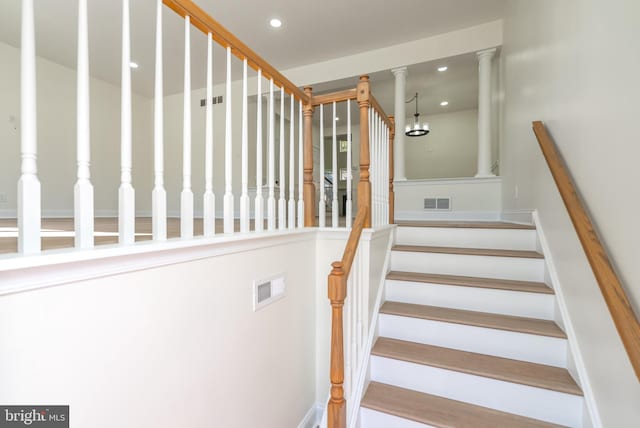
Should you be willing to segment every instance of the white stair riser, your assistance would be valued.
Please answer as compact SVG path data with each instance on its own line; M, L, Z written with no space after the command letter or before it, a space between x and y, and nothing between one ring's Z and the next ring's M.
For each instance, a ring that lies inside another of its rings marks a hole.
M428 425L402 418L385 413L365 408L361 408L360 413L360 422L359 426L362 428L435 428L430 425Z
M583 398L569 394L476 376L448 370L381 357L371 356L371 370L372 380L439 396L521 415L553 423L574 427L581 426Z
M465 325L384 314L379 314L379 336L448 348L553 366L566 368L567 343L565 339Z
M399 271L470 276L544 282L544 259L467 255L397 251L392 251L391 258L391 270Z
M554 296L550 294L531 293L507 290L502 290L472 287L444 285L437 284L405 281L386 280L385 297L387 301L392 301L475 311L551 320L554 318Z
M419 245L474 248L510 249L515 250L536 250L536 231L523 229L485 229L463 228L439 228L417 227L399 227L396 233L396 243L406 245Z

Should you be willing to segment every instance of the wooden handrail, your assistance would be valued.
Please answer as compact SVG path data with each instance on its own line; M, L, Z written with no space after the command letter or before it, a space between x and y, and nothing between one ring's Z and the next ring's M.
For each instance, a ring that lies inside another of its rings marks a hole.
M231 46L232 53L242 60L247 59L249 65L256 70L261 69L264 77L268 79L273 79L275 84L279 87L283 87L286 92L293 95L299 99L306 105L310 102L310 98L299 88L278 71L270 64L251 49L222 25L210 16L191 0L163 0L163 3L184 18L185 16L189 16L192 24L206 34L211 32L214 40L225 48Z
M379 103L372 93L370 96L369 100L371 105L376 111L378 113L389 129L391 129L393 125L392 124L389 117L387 115L384 111Z
M548 165L592 269L618 332L626 349L628 356L638 378L640 381L640 325L619 278L613 268L607 252L599 238L592 221L579 195L574 182L556 146L542 122L536 120L533 124L533 129Z
M346 428L346 413L343 383L344 383L344 355L343 332L343 307L347 292L347 282L352 265L369 210L368 206L360 206L353 225L341 261L332 262L332 270L328 278L328 297L331 303L332 309L330 374L331 392L327 410L327 416L328 428Z
M311 105L315 107L324 104L328 104L334 102L341 102L349 100L353 100L357 99L357 88L340 91L326 94L317 95L313 96L311 101Z

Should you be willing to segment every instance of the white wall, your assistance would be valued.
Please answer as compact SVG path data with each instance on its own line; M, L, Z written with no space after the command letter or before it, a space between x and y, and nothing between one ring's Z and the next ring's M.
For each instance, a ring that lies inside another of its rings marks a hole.
M457 178L462 177L474 177L477 171L478 111L474 109L434 115L430 115L423 119L428 121L432 132L422 137L405 137L405 167L407 179ZM408 117L405 122L409 124L413 123L413 117Z
M395 217L399 220L434 220L438 219L461 220L496 220L501 210L501 203L502 181L500 177L494 178L476 178L417 180L398 181L394 182L395 201ZM424 210L424 198L451 198L451 211Z
M561 152L625 286L636 312L640 313L640 231L637 220L640 204L637 187L640 177L637 161L640 157L640 129L637 124L640 89L636 79L640 72L640 57L632 47L640 37L640 3L633 0L615 0L604 2L592 0L538 1L517 0L507 3L504 37L502 78L504 83L505 98L501 149L504 209L508 211L536 208L548 239L573 327L576 333L578 350L582 354L604 426L634 426L639 418L640 386L632 370L603 300L531 130L531 120L544 120Z
M295 427L315 404L315 242L315 234L307 231L264 240L253 248L230 252L228 242L211 246L210 254L198 260L2 296L0 304L0 403L57 403L70 405L72 427L259 427ZM253 280L267 278L275 274L285 274L286 296L256 312L252 310ZM192 247L177 251L191 251Z
M41 58L37 58L38 172L42 187L43 216L70 215L73 211L73 190L76 174L76 71ZM120 88L93 78L90 80L91 150L91 171L95 197L95 210L97 215L112 215L117 212L118 188L120 184ZM15 216L17 188L20 170L20 50L0 42L0 152L0 194L6 194L6 203L0 202L0 216ZM152 105L149 99L133 94L133 184L137 191L137 208L150 207L152 175Z

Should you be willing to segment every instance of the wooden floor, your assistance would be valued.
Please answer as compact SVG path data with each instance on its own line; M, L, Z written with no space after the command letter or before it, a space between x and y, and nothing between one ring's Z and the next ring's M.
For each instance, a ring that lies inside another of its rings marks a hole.
M74 247L74 222L72 218L48 218L42 220L41 234L42 250L48 250ZM94 245L110 245L118 243L118 219L114 217L104 218L95 218L94 225ZM0 254L17 253L17 240L18 232L16 219L0 219ZM152 219L148 217L136 217L135 236L136 241L152 240ZM180 237L180 218L167 218L167 234L169 239ZM196 218L194 222L194 236L203 236L203 220ZM216 219L215 229L217 233L223 233L223 219ZM234 232L240 232L239 220L235 219ZM339 227L345 227L345 217L339 217ZM250 229L254 231L254 221L250 220ZM327 226L331 224L331 218L329 215L326 221ZM265 220L265 231L268 226Z

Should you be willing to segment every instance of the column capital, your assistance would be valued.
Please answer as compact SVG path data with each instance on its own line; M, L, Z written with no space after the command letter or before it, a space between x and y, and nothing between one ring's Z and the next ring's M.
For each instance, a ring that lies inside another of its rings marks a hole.
M495 54L497 50L496 48L490 48L492 49L487 49L476 52L476 55L478 59L487 58L492 58Z
M406 66L402 66L404 67L399 67L391 69L391 71L397 79L398 76L407 75L408 70Z

